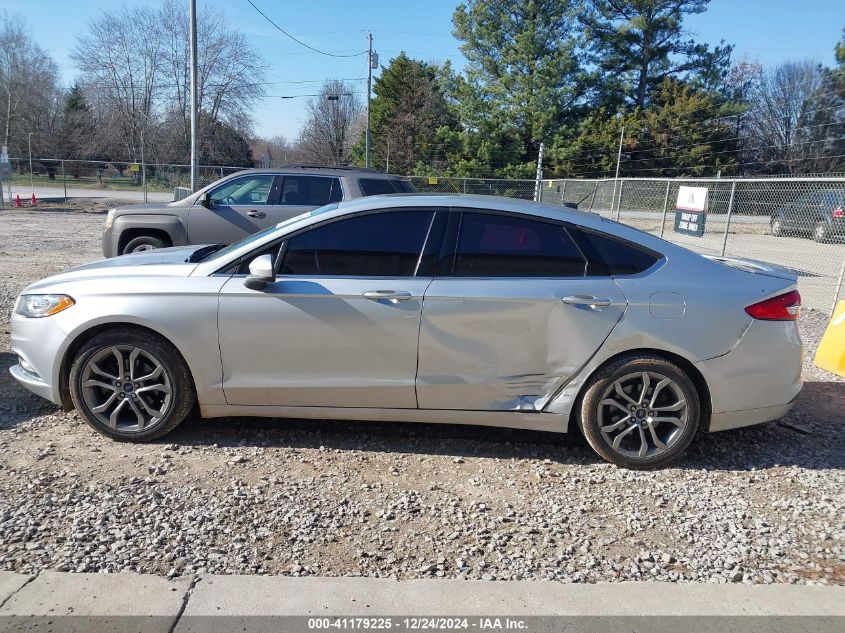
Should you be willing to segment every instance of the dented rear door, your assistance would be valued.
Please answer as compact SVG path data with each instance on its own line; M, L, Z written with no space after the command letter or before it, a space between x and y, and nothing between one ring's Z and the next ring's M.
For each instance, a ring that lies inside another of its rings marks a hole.
M612 278L576 276L578 268L563 227L548 226L534 219L512 218L504 220L481 213L463 214L454 260L446 276L437 276L427 289L424 298L419 341L419 356L416 386L420 409L512 411L539 411L564 382L592 357L622 316L628 302ZM553 258L561 260L560 277L552 277L558 267Z

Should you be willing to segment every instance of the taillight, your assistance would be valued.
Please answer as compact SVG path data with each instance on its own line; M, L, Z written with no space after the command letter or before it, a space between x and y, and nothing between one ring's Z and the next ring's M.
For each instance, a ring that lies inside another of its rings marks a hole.
M832 216L833 218L838 219L845 218L845 209L844 211L842 207L837 207L832 209Z
M756 303L745 308L746 312L755 319L762 320L791 321L797 320L800 314L801 302L801 298L798 291L793 291Z

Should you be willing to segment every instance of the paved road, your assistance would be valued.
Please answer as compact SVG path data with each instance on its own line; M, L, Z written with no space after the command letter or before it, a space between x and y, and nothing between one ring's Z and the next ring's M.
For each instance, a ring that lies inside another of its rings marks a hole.
M67 190L67 197L90 198L106 198L126 201L128 203L145 201L143 191L131 191L89 188L69 188ZM38 200L63 199L65 194L63 187L55 187L35 186L34 192ZM12 198L19 194L25 205L29 201L33 190L28 186L16 183L11 186ZM150 191L147 198L149 202L168 202L173 200L173 192L154 192ZM8 187L4 185L4 203L8 204Z
M452 580L399 580L354 577L209 576L173 579L141 574L81 574L46 572L34 578L0 571L0 631L46 628L52 630L137 630L185 633L190 632L260 630L314 630L314 617L391 617L393 630L408 630L403 618L411 616L467 617L469 629L483 630L484 617L508 619L528 631L642 630L666 630L668 622L673 630L762 630L831 632L845 630L845 586L675 584L655 582L592 584L567 584L552 582L495 582Z

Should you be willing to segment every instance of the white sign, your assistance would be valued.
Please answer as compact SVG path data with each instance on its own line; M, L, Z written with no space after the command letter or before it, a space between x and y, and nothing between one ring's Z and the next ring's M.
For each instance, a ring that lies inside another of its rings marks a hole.
M680 186L676 205L676 209L688 211L703 212L706 210L708 188L704 187L698 187Z

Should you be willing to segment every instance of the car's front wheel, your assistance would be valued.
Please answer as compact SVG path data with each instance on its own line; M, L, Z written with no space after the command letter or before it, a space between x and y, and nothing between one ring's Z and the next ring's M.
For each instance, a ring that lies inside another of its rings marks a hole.
M195 405L195 395L188 367L181 355L168 341L152 333L134 328L125 328L105 332L94 337L81 348L72 364L70 374L70 392L75 406L85 421L100 433L119 440L143 442L163 436L181 423Z
M580 414L584 434L591 447L604 459L619 466L635 469L646 469L662 466L678 458L688 447L700 425L701 407L697 389L686 373L675 364L663 358L654 356L623 357L602 368L590 378L581 403Z
M169 246L164 240L158 237L150 235L143 235L134 238L128 242L123 249L121 254L125 254L134 253L163 248Z

